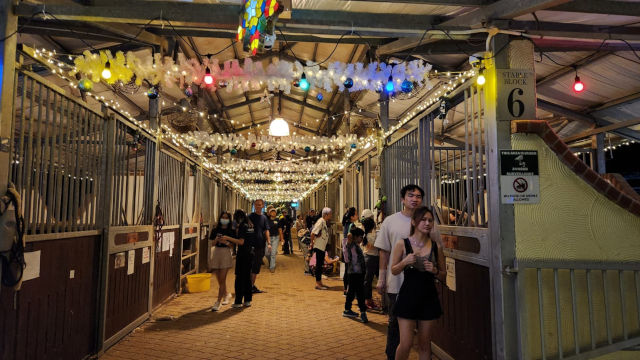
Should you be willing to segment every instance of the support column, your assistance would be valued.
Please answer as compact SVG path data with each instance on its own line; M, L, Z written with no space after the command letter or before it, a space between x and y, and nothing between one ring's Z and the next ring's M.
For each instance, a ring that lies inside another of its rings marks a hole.
M595 151L596 159L597 172L600 174L606 174L606 161L604 148L605 138L605 133L600 133L593 136L592 144Z
M486 106L485 110L487 141L486 158L489 196L488 200L490 245L490 273L493 352L495 359L515 359L519 356L516 296L516 275L503 271L508 267L513 267L516 259L515 247L516 243L515 228L514 205L501 203L499 182L500 176L499 151L511 149L511 119L497 119L498 96L496 88L497 84L496 69L511 69L534 70L534 47L528 40L510 40L509 36L500 34L492 39L492 49L500 51L486 64L487 82L485 90Z
M386 139L382 138L377 144L379 157L380 179L380 190L379 195L380 197L384 196L388 194L386 187L387 187L387 177L386 170L385 155L383 150L386 145ZM389 110L388 95L383 91L382 91L379 98L379 116L380 120L381 132L383 135L389 128Z
M13 13L12 8L12 1L8 0L0 0L0 39L13 35L6 39L0 45L0 195L4 195L9 180L11 144L13 125L13 106L15 86L15 67L17 36L16 32L18 19Z

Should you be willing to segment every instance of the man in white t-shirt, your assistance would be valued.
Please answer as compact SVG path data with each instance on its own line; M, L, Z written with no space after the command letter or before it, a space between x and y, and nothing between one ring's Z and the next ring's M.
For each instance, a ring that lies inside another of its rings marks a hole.
M331 220L332 214L331 208L325 207L322 211L322 217L317 220L311 231L311 242L310 246L316 257L316 263L315 272L316 284L315 289L321 290L325 290L329 289L322 283L322 271L324 264L325 254L326 248L329 238L327 222Z
M388 297L389 311L389 321L387 339L386 352L388 359L394 359L396 350L399 343L399 331L397 318L392 315L392 309L403 280L403 273L395 276L391 273L391 263L389 260L390 253L393 247L397 242L409 237L411 222L411 218L415 209L422 206L424 191L417 185L411 184L403 187L400 192L403 208L403 210L385 218L382 224L374 245L380 250L379 255L379 273L377 287L378 292L384 295L386 293Z

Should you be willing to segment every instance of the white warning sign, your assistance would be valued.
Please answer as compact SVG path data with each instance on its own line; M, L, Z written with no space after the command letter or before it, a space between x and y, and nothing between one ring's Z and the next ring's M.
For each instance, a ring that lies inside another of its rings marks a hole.
M536 150L500 150L501 173L500 180L502 204L512 204L517 203L521 204L530 203L539 203L539 178L538 155Z

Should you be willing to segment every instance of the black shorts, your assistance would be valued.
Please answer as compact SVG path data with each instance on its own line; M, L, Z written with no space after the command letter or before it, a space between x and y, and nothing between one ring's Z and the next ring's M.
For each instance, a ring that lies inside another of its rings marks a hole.
M255 256L253 260L252 265L251 273L254 274L259 274L265 254L265 245L263 244L262 246L258 246L255 250Z

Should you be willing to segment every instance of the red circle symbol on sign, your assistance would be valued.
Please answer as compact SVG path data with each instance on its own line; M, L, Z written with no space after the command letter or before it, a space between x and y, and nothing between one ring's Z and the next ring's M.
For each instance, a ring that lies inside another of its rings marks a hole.
M525 192L528 188L528 184L527 180L521 177L517 178L516 178L513 183L513 187L516 192L521 193Z

